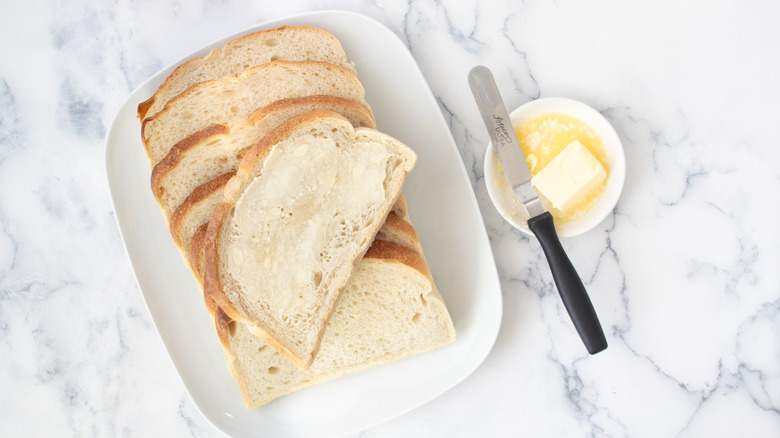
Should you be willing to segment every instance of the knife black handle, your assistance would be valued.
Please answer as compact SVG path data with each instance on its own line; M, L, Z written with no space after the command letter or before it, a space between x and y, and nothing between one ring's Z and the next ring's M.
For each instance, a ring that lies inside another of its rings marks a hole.
M589 354L595 354L607 348L607 342L598 318L583 284L561 244L556 232L552 215L548 211L528 220L528 226L538 239L547 259L553 278L566 309Z

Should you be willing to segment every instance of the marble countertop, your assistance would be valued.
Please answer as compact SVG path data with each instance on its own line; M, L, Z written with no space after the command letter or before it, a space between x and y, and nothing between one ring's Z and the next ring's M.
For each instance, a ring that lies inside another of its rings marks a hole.
M769 0L655 1L397 2L302 1L298 2L104 2L95 0L14 2L0 17L0 253L0 428L2 436L221 436L191 402L157 334L136 283L113 215L104 162L105 136L112 119L130 92L159 70L209 42L262 22L313 10L346 9L372 17L396 33L410 49L436 97L468 172L490 239L503 290L503 320L495 346L480 368L444 395L400 417L355 435L362 437L581 436L780 437L780 171L780 151L776 129L780 96L780 4ZM611 345L597 356L587 356L559 299L538 244L505 223L489 201L481 168L487 136L466 83L467 71L479 63L492 68L509 108L539 97L562 96L580 100L598 109L614 125L625 147L628 177L616 210L594 230L564 243L586 283Z

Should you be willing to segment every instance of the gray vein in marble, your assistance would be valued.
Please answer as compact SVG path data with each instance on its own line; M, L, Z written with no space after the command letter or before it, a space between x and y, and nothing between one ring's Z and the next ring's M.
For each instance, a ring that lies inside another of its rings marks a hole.
M700 275L709 276L720 275L725 277L725 282L723 288L725 292L737 298L741 296L738 289L740 284L744 281L751 285L755 285L758 279L753 267L760 257L760 251L757 244L748 244L746 237L738 239L739 249L739 255L734 266L722 266L693 259L688 262L688 278L691 279Z
M740 351L742 347L742 340L744 336L748 336L747 331L749 325L756 325L759 321L764 320L768 322L771 329L773 321L776 326L780 320L780 299L771 302L765 303L752 315L740 324L736 337L736 347L735 355L739 362L737 373L746 384L748 380L744 374L756 375L760 384L758 388L751 389L751 385L746 385L748 391L754 403L763 410L780 415L780 383L780 379L776 382L770 381L771 377L767 374L772 371L759 367L755 367L748 363L749 359L745 358L740 358ZM776 354L779 349L776 345L768 345L767 348L774 348ZM774 395L769 392L773 390L775 391Z
M124 81L125 88L129 90L133 89L138 79L132 77L130 69L132 63L128 61L125 49L118 52L118 62L117 67L121 74L121 77ZM122 41L120 29L115 27L113 29L112 36L118 41ZM155 64L153 59L147 57L145 65L148 63L152 63L155 68L151 72L155 72L161 69L159 63ZM110 13L110 19L112 22L117 21L112 10ZM144 78L151 76L152 73L142 76ZM132 30L130 33L130 38L132 35Z
M11 301L19 301L42 300L48 296L49 292L46 286L46 282L42 276L38 274L33 274L18 279L5 284L0 291L0 302L8 300Z
M570 363L558 356L558 349L553 341L547 355L547 360L556 367L561 377L565 399L568 403L573 413L579 420L579 424L589 430L584 436L597 437L614 436L613 432L606 430L595 417L599 415L604 415L620 427L623 436L628 436L627 427L610 413L609 408L598 405L599 392L590 392L590 384L584 382L579 370L579 364L588 359L589 355L575 357ZM553 334L554 330L552 324L546 323L548 338L554 339ZM568 317L562 314L560 307L558 305L556 313L559 320L569 321ZM553 285L549 284L550 293L552 293Z
M690 424L693 418L700 409L703 402L712 392L706 395L699 391L698 392L687 387L685 383L677 379L671 375L663 371L661 368L652 358L642 354L635 350L623 336L624 332L619 331L614 334L626 347L631 354L637 359L650 365L656 375L661 376L683 391L696 405L696 407L685 425L678 431L678 435L684 431Z
M455 144L466 144L470 145L475 143L475 139L462 121L448 106L442 98L436 96L436 100L449 126L450 132L455 132L456 128L463 129L465 138L461 141ZM478 186L480 181L484 179L484 171L480 168L481 161L472 150L472 148L459 147L461 158L466 168L473 186L475 188Z
M513 293L532 293L541 301L544 297L549 296L555 292L552 282L544 281L540 269L544 267L539 265L539 260L531 259L527 259L524 264L528 266L519 269L512 265L512 269L518 272L514 276L506 268L499 266L498 268L502 286L502 294ZM523 287L509 287L514 285L520 285Z
M586 387L578 373L577 366L577 362L582 359L575 360L571 365L565 365L551 353L548 355L548 359L558 367L564 382L564 388L566 392L566 399L577 415L583 420L589 420L598 409L595 402L584 395L584 391ZM592 421L583 421L582 424L587 424L591 430L588 436L606 436L605 431L596 423Z
M402 26L400 30L401 34L399 36L403 41L411 53L414 53L412 49L411 39L408 32L409 32L410 26L408 26L413 5L412 0L407 0L404 11L402 21L401 19Z
M693 282L705 279L715 279L713 292L718 292L737 300L740 308L751 307L748 290L753 290L760 278L759 262L763 261L760 244L754 240L753 235L741 226L745 219L740 203L734 204L732 199L713 197L708 188L721 181L735 181L739 178L737 164L715 160L691 152L702 148L684 127L681 134L675 136L671 142L669 132L652 129L649 122L628 115L626 119L636 126L642 126L649 134L648 150L643 151L652 161L652 175L656 181L670 182L664 192L653 193L656 197L655 203L664 209L659 214L671 207L682 207L699 206L705 208L698 210L704 213L698 220L703 222L719 216L724 219L723 223L733 224L736 228L723 230L717 233L735 238L736 253L726 263L697 257L681 260L687 269L686 280ZM720 359L713 379L706 379L702 388L696 390L696 383L674 377L675 373L665 369L668 365L660 365L650 358L639 353L640 347L629 344L625 336L631 329L630 318L625 329L615 328L615 336L622 339L637 357L650 362L658 374L672 381L685 392L695 409L680 432L685 431L692 423L705 420L697 420L700 411L711 404L716 407L724 395L746 392L756 405L773 414L778 414L777 405L767 401L773 381L752 373L749 366L740 361L735 370L731 369ZM622 214L622 208L619 204L616 214L635 228L639 226L630 215ZM642 147L642 141L627 144ZM657 190L645 184L644 190ZM737 334L735 341L739 344L741 335Z
M34 193L52 218L73 228L86 231L94 229L97 225L96 217L93 213L95 206L90 205L85 196L83 188L80 182L72 179L62 180L55 175L45 179L46 183L39 186Z
M527 269L528 276L528 280L524 282L529 291L535 293L540 300L549 297L558 298L557 291L552 280L545 280L549 275L549 267L546 261L542 259L539 248L534 247L533 251L537 257L526 259L526 263L530 264ZM558 318L562 316L561 312L563 308L558 301L555 301ZM544 320L544 313L542 313L543 317ZM537 244L539 242L532 242Z
M123 318L121 316L121 309L117 308L116 313L117 314L115 323L116 327L116 335L119 347L114 355L117 360L123 360L129 351L129 347L125 338L127 331L122 325ZM100 328L98 333L105 330L109 327L109 322L104 320L93 323ZM100 337L97 337L97 342L100 342Z
M693 397L696 401L697 406L694 412L689 419L688 424L689 425L698 411L700 410L702 405L715 391L717 387L707 389L697 390L690 388L688 384L676 378L662 369L652 358L642 354L627 340L625 336L631 329L631 319L628 311L629 303L629 297L626 290L625 274L621 268L622 282L620 293L623 304L623 310L625 314L626 320L625 326L614 325L612 328L612 335L616 338L638 359L649 363L657 375L662 376L666 379L674 383L675 386L683 390L689 397ZM628 221L631 218L622 214L619 206L613 214L614 219L612 227L607 230L607 249L601 254L599 265L606 252L611 252L615 262L620 266L620 260L618 252L613 248L611 234L614 232L618 222L617 217L625 217ZM722 381L723 371L722 360L718 376L718 381ZM597 268L592 279L598 274L598 265ZM679 431L683 433L687 425Z
M746 390L755 405L765 411L780 415L780 407L773 405L768 400L764 400L760 398L768 398L768 384L766 376L758 377L761 384L759 388L760 394L755 394L744 375L743 371L749 373L753 371L746 364L739 362L736 372L729 372L721 359L718 363L718 373L714 384L709 384L700 390L692 389L689 384L676 378L663 370L652 358L639 353L624 337L625 330L616 330L615 334L635 357L650 364L656 374L674 383L676 387L680 389L695 403L695 407L687 422L678 432L680 434L685 432L705 405L715 396L724 393L733 393L742 389ZM761 317L771 319L776 318L780 308L780 299L772 303L767 303L755 314L742 323L740 331L743 327ZM740 334L737 334L737 343L739 343Z
M7 273L12 271L16 263L17 253L17 244L16 239L9 229L9 219L0 208L0 286L5 282ZM5 288L3 287L0 291L0 300L3 297ZM2 161L0 161L0 168L2 168Z
M630 298L627 292L626 275L624 270L621 265L620 255L613 245L613 236L618 226L617 218L620 214L619 205L610 215L612 225L605 230L606 235L605 242L606 246L598 258L598 262L592 274L588 280L582 280L588 283L592 283L598 275L600 266L604 263L605 258L610 259L615 263L620 273L620 286L618 292L623 306L622 309L627 322L624 331L630 330L631 322L628 310ZM613 326L613 331L617 330L617 326Z
M56 341L51 337L53 335L39 325L31 331L31 337L35 344L37 355L36 362L37 368L35 372L36 379L38 384L49 384L57 379L58 373L64 376L68 375L66 367L55 354L51 354L56 348Z
M73 55L80 63L86 63L90 66L96 66L101 64L104 58L103 51L103 45L97 35L103 35L103 23L105 19L111 17L100 17L96 9L85 9L78 21L55 22L50 31L52 39L51 44L56 50Z
M694 182L700 178L707 178L712 169L703 168L703 163L696 161L685 163L680 163L676 161L683 159L682 150L687 150L691 148L690 133L687 129L677 141L669 139L665 131L656 131L650 128L650 137L654 143L651 152L654 171L658 179L667 182L664 186L673 190L669 193L657 193L659 204L666 207L674 207L684 200ZM680 176L671 172L683 172Z
M506 17L504 21L501 34L509 43L515 53L521 57L523 70L520 74L520 78L516 77L515 71L519 69L513 67L509 72L515 88L530 101L541 97L541 89L539 84L533 73L532 69L528 60L528 56L526 52L520 48L513 38L509 36L510 21L515 18L517 14L513 14ZM530 81L530 90L526 90L527 87L523 86L521 79L524 74Z
M182 398L177 409L177 414L186 426L189 433L194 437L209 437L214 435L209 430L205 430L200 427L200 423L194 421L201 418L199 417L193 418L186 410L187 407L191 405L188 400L189 399Z
M177 412L179 416L183 421L189 430L194 431L196 425L195 424L190 417L186 416L184 412L185 401L186 400L182 399L179 404L178 407Z
M576 415L581 419L580 423L589 429L585 436L614 436L614 431L605 429L595 418L598 414L606 416L610 421L618 426L623 436L628 436L628 430L625 424L611 414L609 409L598 404L598 392L588 395L589 384L585 383L580 375L579 364L589 357L583 356L573 359L569 365L558 356L556 344L552 343L547 356L548 360L556 366L561 374L564 385L565 397ZM617 265L621 278L619 291L623 304L623 312L628 318L628 298L626 291L625 274L620 266L620 261L617 252L613 247L611 237L617 225L613 215L612 225L606 231L606 247L599 255L597 264L589 275L582 278L587 288L600 274L602 265L608 259ZM540 300L545 296L556 295L556 320L569 322L569 318L557 301L557 294L552 282L541 280L541 269L549 269L537 260L537 267L528 268L531 273L536 272L543 287L539 288L527 283L528 289L537 291ZM548 335L552 340L552 321L546 323ZM613 332L621 332L629 329L613 326Z
M724 371L723 361L721 360L718 365L718 373L717 384L708 390L696 391L692 391L686 388L684 384L680 383L679 386L688 392L688 394L697 398L698 399L695 410L690 416L686 424L682 427L678 433L678 435L682 434L691 427L697 417L711 398L715 395L717 395L717 390L724 389L729 392L734 392L737 388L738 385L734 378L734 375L725 374Z
M77 135L92 139L101 139L105 136L106 128L102 122L104 98L90 91L97 86L115 88L119 86L127 90L139 80L128 68L129 63L124 50L113 50L114 47L124 45L120 26L106 26L105 23L115 23L114 11L109 8L86 9L79 17L51 24L51 46L61 54L77 62L66 64L67 70L61 74L60 95L61 120ZM159 68L159 62L147 56L142 58L141 67L152 65L154 70L143 70L143 78ZM112 79L121 78L122 84L109 83ZM118 71L120 76L113 72Z
M485 43L475 38L475 34L477 29L477 24L479 20L478 13L475 11L471 29L464 30L456 26L450 15L450 10L445 6L441 0L435 1L437 9L442 11L445 21L447 29L447 35L453 39L462 48L467 52L473 54L477 54L485 47Z
M103 102L98 96L91 96L87 93L77 88L67 76L62 82L60 86L60 107L64 110L61 116L74 134L83 137L93 140L103 139L106 133L106 127L102 124Z
M767 412L771 412L775 414L780 414L780 408L773 406L767 389L770 383L766 372L760 369L756 369L741 363L738 368L738 372L747 389L755 405Z
M620 330L613 333L626 347L635 357L650 364L651 366L657 374L674 383L675 385L689 394L694 394L695 390L688 388L685 383L664 371L651 357L642 354L634 348L632 346L624 336L625 331Z
M17 126L18 118L16 111L16 104L14 96L8 84L4 78L0 77L0 166L5 159L15 151L19 150L22 146L22 136Z

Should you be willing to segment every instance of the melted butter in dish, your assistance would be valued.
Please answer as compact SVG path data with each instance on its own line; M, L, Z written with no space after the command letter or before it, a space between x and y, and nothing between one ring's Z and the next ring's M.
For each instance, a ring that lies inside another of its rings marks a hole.
M609 169L607 155L602 141L592 128L577 118L568 115L555 113L546 113L531 117L514 128L534 179L533 185L541 192L547 209L551 212L557 221L570 222L583 216L598 202L604 190Z

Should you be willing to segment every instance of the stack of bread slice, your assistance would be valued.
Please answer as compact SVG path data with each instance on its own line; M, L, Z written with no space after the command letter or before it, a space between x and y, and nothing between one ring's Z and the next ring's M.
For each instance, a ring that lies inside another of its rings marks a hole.
M298 389L440 347L454 340L454 328L444 301L436 289L402 193L405 178L415 165L416 155L410 147L378 130L362 86L339 41L329 33L311 26L280 27L246 35L207 55L180 64L150 99L138 105L143 143L150 161L152 190L176 244L202 290L231 374L237 381L247 408L254 408Z

